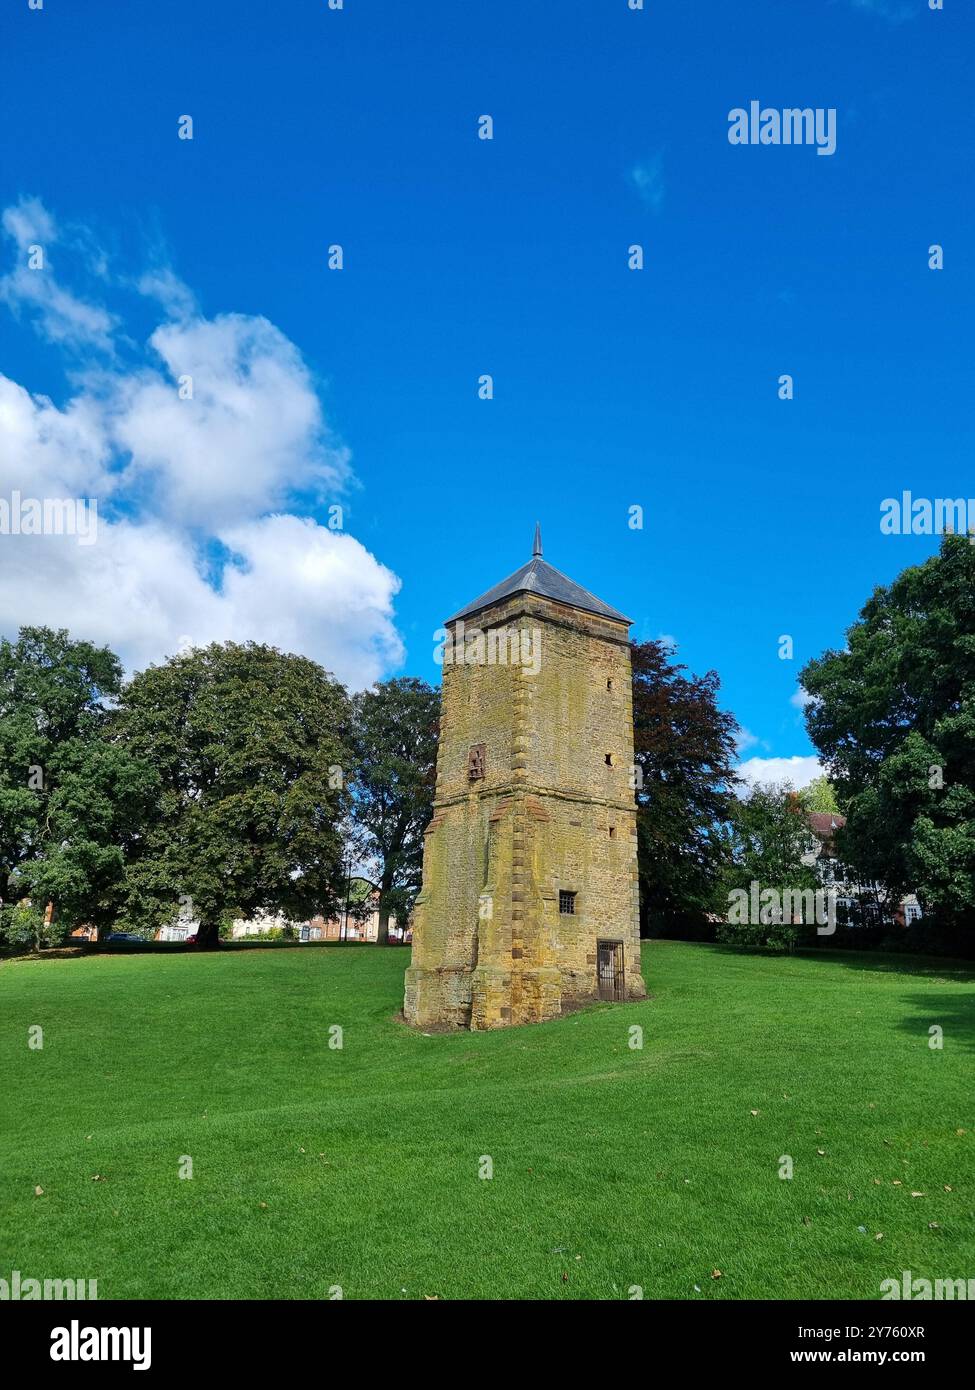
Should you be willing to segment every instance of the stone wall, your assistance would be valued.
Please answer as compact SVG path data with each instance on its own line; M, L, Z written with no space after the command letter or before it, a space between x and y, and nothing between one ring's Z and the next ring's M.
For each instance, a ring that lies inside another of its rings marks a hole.
M626 996L641 997L635 800L629 783L633 758L630 652L626 624L603 619L534 595L522 593L467 621L467 638L475 663L445 663L435 812L426 836L422 890L414 914L413 956L406 983L405 1016L417 1026L490 1028L553 1017L563 1003L597 996L596 942L603 939L623 942ZM485 633L516 629L528 635L515 649L526 662L511 665L512 644L495 644L510 657L506 664L490 664L490 646L476 646L475 625ZM485 746L484 778L469 780L468 752L479 743ZM559 890L576 894L574 914L559 912Z

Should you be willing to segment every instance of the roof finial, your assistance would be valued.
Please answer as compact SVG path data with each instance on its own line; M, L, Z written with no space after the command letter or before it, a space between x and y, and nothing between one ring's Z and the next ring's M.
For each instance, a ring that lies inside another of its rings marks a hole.
M542 558L542 545L540 524L536 522L533 550L533 558Z

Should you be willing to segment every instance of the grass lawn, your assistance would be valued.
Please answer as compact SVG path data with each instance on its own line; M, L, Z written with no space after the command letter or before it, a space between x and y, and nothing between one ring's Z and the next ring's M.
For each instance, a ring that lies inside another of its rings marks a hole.
M487 1034L418 1035L397 1022L407 950L343 946L15 962L0 966L0 1276L97 1278L99 1298L323 1298L337 1284L348 1298L625 1298L635 1284L651 1299L880 1297L880 1281L908 1269L927 1278L975 1277L975 974L951 962L841 953L804 957L742 955L704 944L645 943L644 964L651 1001L594 1007L548 1024ZM43 1050L27 1048L31 1024L44 1029ZM632 1024L644 1028L643 1050L627 1046ZM943 1050L928 1047L933 1023L945 1029ZM794 1160L793 1180L778 1177L782 1154ZM329 1028L344 1029L343 1049L328 1047ZM483 1154L494 1160L491 1181L477 1176ZM178 1177L184 1155L193 1158L192 1180Z

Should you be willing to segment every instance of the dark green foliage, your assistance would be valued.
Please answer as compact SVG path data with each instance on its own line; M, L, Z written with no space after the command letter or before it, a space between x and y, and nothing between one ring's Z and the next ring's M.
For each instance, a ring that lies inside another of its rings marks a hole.
M971 922L975 913L975 546L962 536L944 536L939 555L904 571L890 586L878 588L848 633L848 651L829 651L806 666L799 679L814 699L805 712L810 736L824 758L849 820L837 843L843 859L856 865L864 877L885 883L896 896L912 890L945 925Z
M810 934L794 919L797 913L791 910L792 895L815 892L819 883L814 868L801 862L813 843L801 797L789 786L754 786L746 796L736 800L721 834L726 850L726 860L714 908L724 919L717 928L717 939L740 945L784 947L792 948ZM814 912L803 915L807 926L815 927ZM763 906L761 894L774 894ZM741 911L745 894L748 902L747 912ZM757 895L759 912L753 910Z
M118 660L108 649L69 639L67 632L25 627L16 641L0 640L0 898L7 901L3 914L9 941L17 946L33 936L33 945L59 938L67 930L86 920L98 926L110 921L118 909L124 860L155 797L158 785L154 769L112 741L110 702L119 695L123 676ZM30 927L23 911L14 918L9 908L17 901L31 899ZM54 904L54 925L42 925L47 903Z
M732 768L738 726L733 716L717 707L719 680L714 671L700 677L685 675L686 667L672 661L670 647L661 641L647 641L633 646L633 698L638 840L642 934L646 935L652 922L655 935L675 922L683 932L704 925L725 860L724 843L715 830L733 810L735 779Z
M387 941L390 914L405 922L419 891L422 871L423 834L430 819L435 788L438 725L440 705L439 692L420 679L407 677L387 680L353 697L355 762L353 792L353 817L363 856L375 861L379 896L379 942Z
M200 944L216 944L221 920L231 904L247 917L262 909L298 918L336 910L341 891L342 840L339 825L348 803L350 708L344 688L311 660L252 643L229 643L196 650L138 674L122 693L117 734L126 749L155 768L161 783L160 802L128 868L126 918L138 926L172 920L181 904L200 921Z

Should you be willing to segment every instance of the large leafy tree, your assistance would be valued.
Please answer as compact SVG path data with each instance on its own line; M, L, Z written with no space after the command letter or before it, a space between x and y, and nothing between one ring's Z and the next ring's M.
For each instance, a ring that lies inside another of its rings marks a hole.
M814 779L802 790L798 793L800 801L807 812L830 813L838 813L840 809L836 797L835 790L827 777L821 776Z
M340 825L348 800L350 705L344 688L315 662L262 645L225 643L191 651L139 673L122 692L117 731L124 746L156 769L162 784L158 812L127 872L127 918L140 927L172 920L181 905L199 920L199 944L216 946L222 915L232 906L248 916L262 909L298 918L336 911L342 889L342 840Z
M815 869L802 861L814 844L803 799L789 784L756 784L742 798L736 798L721 834L727 853L714 906L725 917L736 892L753 898L752 885L757 885L758 894L772 890L780 907L784 908L785 896L816 890L819 884ZM748 920L725 923L718 931L719 938L744 944L794 944L800 935L790 913L782 913L782 920L756 921L749 910Z
M946 535L937 556L904 571L890 586L877 588L847 635L847 650L827 652L804 667L800 680L813 699L805 712L810 735L826 763L848 817L838 841L844 859L897 894L912 890L947 923L970 922L975 914L975 548L966 537Z
M400 677L383 682L353 697L355 760L352 815L366 853L375 862L379 893L378 941L387 942L390 914L405 920L419 891L422 871L423 835L431 816L435 784L440 697L437 690L418 678Z
M105 926L117 912L125 857L133 847L156 794L157 780L152 767L109 739L113 703L122 688L122 668L110 649L71 639L67 632L29 626L21 630L17 641L0 640L0 900L32 900L32 919L42 931L46 904L53 904L56 926L49 936L85 921Z
M700 677L686 674L686 667L673 661L672 647L662 641L647 641L633 646L633 700L641 922L645 934L651 921L701 919L711 904L725 857L725 843L715 829L726 820L734 803L735 776L733 770L738 725L731 714L718 708L719 677L712 671Z

